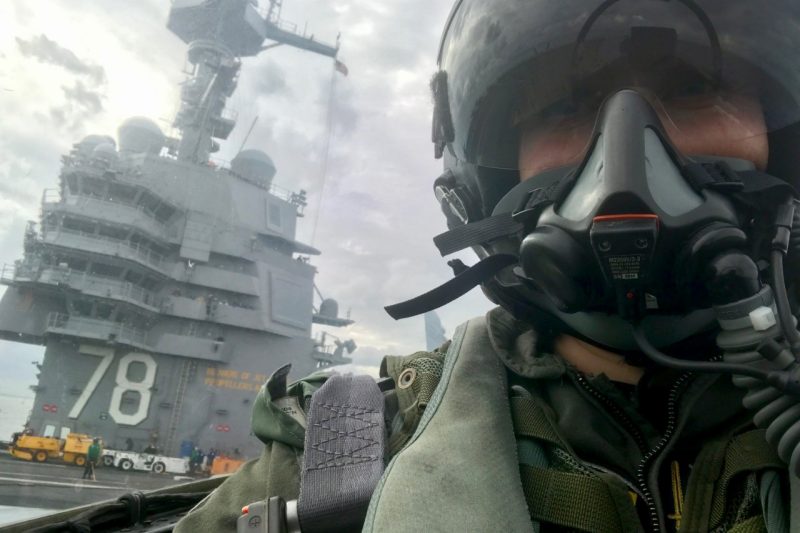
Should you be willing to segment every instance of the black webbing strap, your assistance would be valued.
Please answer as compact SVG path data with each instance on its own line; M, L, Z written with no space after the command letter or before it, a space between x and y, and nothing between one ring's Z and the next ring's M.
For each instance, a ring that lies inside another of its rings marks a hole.
M684 166L684 175L696 190L700 191L706 189L715 190L729 195L738 201L751 207L770 210L792 198L797 196L795 189L788 183L776 177L757 170L735 171L724 160L711 163L690 163Z
M458 251L516 233L523 229L522 224L513 221L511 214L501 214L488 217L478 221L460 226L435 236L433 240L441 255L445 256Z
M297 511L303 533L360 531L365 518L370 498L383 472L385 442L384 397L374 380L370 376L333 375L312 396L309 411Z
M438 308L458 298L506 267L515 264L518 260L516 256L508 254L496 254L488 257L480 261L438 287L426 293L406 301L388 306L384 308L389 315L396 320L418 315Z
M793 186L786 182L774 176L755 170L737 172L744 185L742 189L741 194L749 203L758 207L771 210L775 210L778 205L788 202L792 197L797 197L797 193Z
M535 227L539 217L546 207L561 200L574 184L575 178L574 174L570 174L564 178L557 179L545 186L539 187L529 190L515 210L513 214L513 219L528 228Z
M738 173L731 168L724 160L711 163L702 163L692 162L684 166L684 176L692 185L697 190L710 189L717 190L721 192L737 192L743 190L744 184Z
M443 256L474 246L484 244L496 239L511 236L535 225L539 216L545 208L562 198L574 182L574 175L568 174L565 178L563 169L557 169L548 173L541 179L522 181L509 191L495 208L505 211L452 229L434 237L434 243Z

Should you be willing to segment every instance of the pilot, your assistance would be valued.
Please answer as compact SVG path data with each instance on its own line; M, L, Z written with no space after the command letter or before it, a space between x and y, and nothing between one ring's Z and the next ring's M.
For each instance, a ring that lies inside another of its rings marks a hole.
M471 247L480 260L471 267L452 261L456 277L440 288L388 309L395 318L418 314L452 300L477 284L498 307L458 328L452 340L437 350L384 359L380 372L394 387L384 393L386 429L380 460L387 465L365 496L347 498L356 478L335 485L347 506L326 508L324 525L299 519L303 531L583 531L587 532L682 531L800 531L800 408L797 373L800 340L791 311L797 290L798 228L793 228L800 132L800 4L787 0L604 0L459 0L447 21L432 82L434 101L433 142L446 170L433 186L450 228L434 240L443 255ZM329 503L304 456L320 451L307 437L321 422L313 409L334 378L316 375L287 386L281 371L261 390L254 409L253 431L266 445L262 456L244 466L178 524L178 531L234 531L243 506L277 496L323 509ZM328 448L334 466L376 460L369 454ZM354 429L344 434L369 444L378 440ZM286 397L296 399L303 412L286 413Z

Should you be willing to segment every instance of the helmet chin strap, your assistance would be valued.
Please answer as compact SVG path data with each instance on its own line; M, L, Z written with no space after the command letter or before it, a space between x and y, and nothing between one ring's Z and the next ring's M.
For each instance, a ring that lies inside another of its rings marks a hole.
M450 264L456 272L456 276L447 282L421 295L406 301L387 306L383 309L395 320L419 315L436 309L456 299L465 294L470 290L491 278L501 270L516 263L517 257L509 254L498 254L487 257L471 267L466 267L460 262L451 261Z

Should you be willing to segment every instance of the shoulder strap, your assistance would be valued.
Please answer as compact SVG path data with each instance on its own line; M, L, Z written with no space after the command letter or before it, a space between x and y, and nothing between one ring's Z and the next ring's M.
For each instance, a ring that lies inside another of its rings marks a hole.
M312 396L307 429L297 510L303 533L338 531L348 531L359 528L363 522L370 498L382 474L385 446L384 401L383 394L370 376L334 375Z

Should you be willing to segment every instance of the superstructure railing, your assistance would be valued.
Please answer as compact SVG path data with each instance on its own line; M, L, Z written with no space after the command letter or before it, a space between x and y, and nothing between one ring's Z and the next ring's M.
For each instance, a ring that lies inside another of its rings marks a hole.
M76 316L63 313L51 312L47 318L47 331L53 333L62 333L76 336L115 341L144 347L148 347L147 334L145 330L114 321Z
M73 246L66 246L96 253L104 253L95 249L97 242L111 246L109 250L112 254L125 258L131 258L161 271L166 270L166 263L163 256L141 243L133 243L105 236L64 227L56 224L43 224L42 229L42 238L44 242L55 243L60 235L66 235L73 239ZM74 244L82 244L86 246L74 246Z
M175 230L157 218L152 211L143 205L105 199L98 196L83 194L70 194L63 197L54 189L45 189L42 200L42 209L49 207L61 205L85 214L91 213L93 207L104 206L118 213L120 209L128 210L133 216L142 215L142 218L138 219L134 225L144 230L160 240L164 240L175 235Z

